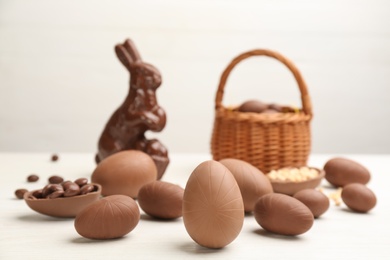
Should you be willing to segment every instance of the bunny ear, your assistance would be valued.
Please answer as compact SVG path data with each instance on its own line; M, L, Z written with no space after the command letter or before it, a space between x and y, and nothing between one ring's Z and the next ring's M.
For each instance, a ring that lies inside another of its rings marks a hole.
M134 62L141 61L142 61L141 57L135 45L132 40L128 39L127 38L123 45L126 49L127 51L130 55Z
M129 54L124 46L120 44L119 44L115 46L115 51L118 58L124 66L128 69L130 69L131 64L133 61L132 57Z

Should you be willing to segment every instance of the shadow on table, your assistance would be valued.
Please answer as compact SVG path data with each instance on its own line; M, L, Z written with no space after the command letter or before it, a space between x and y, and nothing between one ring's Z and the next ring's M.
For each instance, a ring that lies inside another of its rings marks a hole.
M62 218L52 217L36 213L37 214L31 214L18 216L17 219L21 221L28 222L59 222L70 221L74 221L74 218Z
M281 235L269 232L263 229L259 229L261 228L254 230L253 233L260 235L264 237L281 240L292 241L298 241L302 240L302 238L298 236L293 236Z
M166 223L173 222L171 223L180 222L181 220L181 218L171 219L166 219L156 218L143 213L141 213L140 218L140 219L144 221L157 222L161 222Z
M370 215L371 212L370 211L368 212L363 212L355 211L349 208L346 207L344 208L339 209L344 212L351 213L349 214L362 215Z
M126 239L126 235L125 237L116 238L112 239L90 239L82 237L76 237L70 240L71 243L78 244L91 244L108 243L115 242L117 241Z
M184 252L192 254L196 254L200 255L205 254L210 254L219 253L222 251L224 251L228 249L226 248L214 249L203 247L192 241L193 242L190 242L184 243L178 246L179 249Z

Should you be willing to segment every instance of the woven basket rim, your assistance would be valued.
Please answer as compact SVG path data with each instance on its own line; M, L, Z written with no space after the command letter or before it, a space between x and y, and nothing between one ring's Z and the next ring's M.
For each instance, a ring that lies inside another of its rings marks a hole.
M228 65L223 72L220 79L215 98L215 109L217 110L223 106L222 101L224 94L226 84L229 76L234 68L241 62L246 59L256 56L264 56L268 57L273 58L285 65L290 71L293 75L297 83L300 93L301 97L302 109L307 115L312 115L312 106L310 97L306 83L301 74L299 70L292 61L287 58L281 54L275 51L267 49L256 49L241 54L234 58Z
M285 112L267 113L245 112L241 112L227 107L221 106L216 111L215 118L222 118L226 120L245 121L252 123L259 123L263 124L272 123L292 123L296 122L309 121L312 119L312 115L307 115L304 111L300 110L297 112Z

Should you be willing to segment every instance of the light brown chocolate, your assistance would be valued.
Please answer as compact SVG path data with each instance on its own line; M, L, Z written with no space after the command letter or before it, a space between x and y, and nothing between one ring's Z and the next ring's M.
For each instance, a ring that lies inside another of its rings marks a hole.
M157 178L157 169L151 157L146 153L136 150L126 150L114 154L108 157L99 163L92 174L91 181L102 185L102 194L105 196L120 194L129 196L135 199L138 195L138 193L142 186L148 183L155 181Z
M374 208L377 202L376 196L375 196L374 192L364 185L360 183L352 183L345 186L344 187L341 193L341 197L343 201L351 210L362 213L365 213L369 211Z
M244 220L244 206L240 190L234 177L228 169L222 164L216 161L205 161L195 168L188 180L185 189L183 200L183 219L186 230L192 239L197 243L202 246L210 248L221 248L232 242L239 234L242 228Z
M137 225L140 219L140 214L138 206L132 198L122 195L112 195L97 201L91 204L78 214L75 219L74 225L77 232L83 237L91 239L100 239L102 240L118 238L124 236L133 230Z
M245 212L249 212L253 211L254 206L258 199L265 194L272 193L273 189L271 184L268 178L258 169L252 165L246 162L241 160L228 158L218 161L228 168L235 178L240 189L243 199Z
M306 189L296 192L293 197L297 199L307 206L311 211L312 212L314 217L317 218L319 217L326 212L329 208L330 204L329 199L325 194L320 191L313 189Z
M367 184L371 177L370 173L367 168L355 161L345 158L332 158L324 164L324 169L326 173L325 177L328 182L337 187L342 187L350 183L356 183Z
M166 182L160 181L154 181L143 186L140 190L137 198L139 205L144 212L149 215L156 218L165 219L173 219L178 218L182 216L182 209L184 189L178 185Z
M275 193L267 194L261 197L256 204L254 210L254 215L256 220L261 227L270 232L282 235L289 235L293 236L302 234L308 231L312 227L314 220L313 214L308 207L298 200L288 195Z

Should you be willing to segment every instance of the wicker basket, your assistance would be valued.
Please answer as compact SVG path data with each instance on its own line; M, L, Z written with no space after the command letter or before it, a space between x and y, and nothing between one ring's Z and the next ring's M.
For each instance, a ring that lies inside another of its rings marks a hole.
M271 170L289 166L299 167L298 166L306 165L310 151L311 143L310 122L312 118L312 109L310 99L306 85L300 73L293 63L275 51L259 49L244 53L233 59L222 74L216 95L215 103L215 118L211 144L211 151L214 160L219 160L225 158L234 158L243 160L248 162L255 166L265 173ZM227 79L233 68L241 61L252 56L266 56L274 58L284 64L292 73L298 84L301 95L302 109L298 109L294 112L262 113L256 113L240 112L233 108L224 107L222 104L224 89Z

